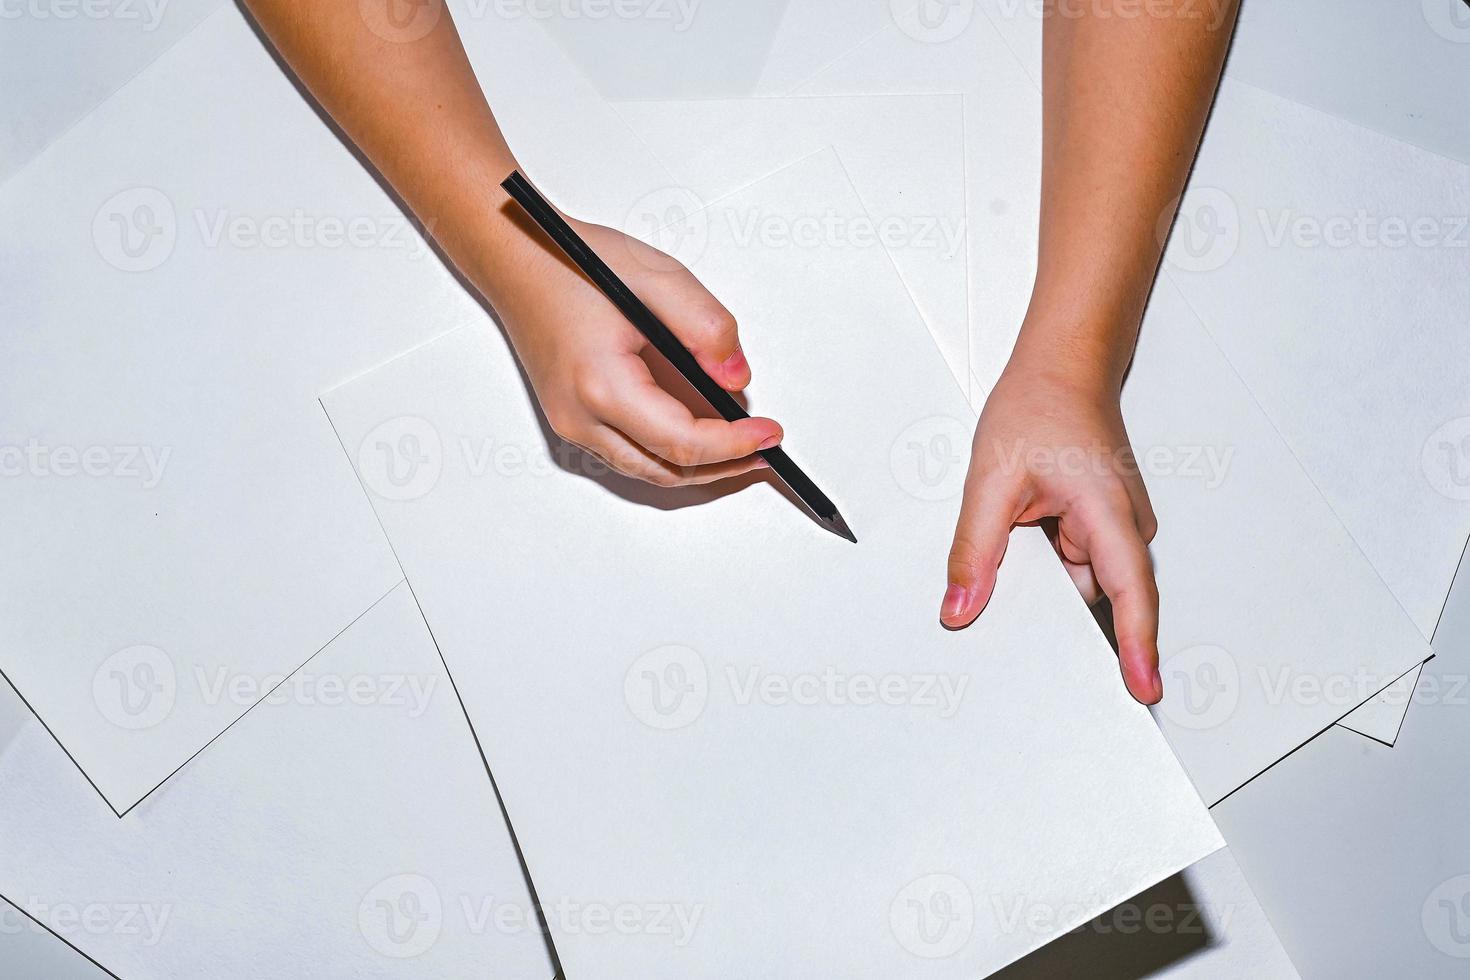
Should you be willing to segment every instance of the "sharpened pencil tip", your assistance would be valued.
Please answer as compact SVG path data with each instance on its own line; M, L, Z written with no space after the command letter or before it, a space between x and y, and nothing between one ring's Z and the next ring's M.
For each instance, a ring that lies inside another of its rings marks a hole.
M830 519L822 522L825 526L835 534L857 544L857 539L845 521L841 514L834 511Z

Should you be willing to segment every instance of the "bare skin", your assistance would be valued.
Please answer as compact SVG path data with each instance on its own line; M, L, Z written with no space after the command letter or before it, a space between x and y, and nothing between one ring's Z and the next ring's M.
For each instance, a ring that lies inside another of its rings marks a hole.
M1045 25L1043 184L1038 275L1018 342L980 417L940 617L952 629L972 623L990 599L1012 526L1055 518L1054 545L1087 601L1110 598L1123 676L1131 695L1147 705L1162 699L1157 646L1159 596L1147 547L1158 529L1146 489L1134 466L1119 404L1121 388L1162 251L1159 227L1166 227L1183 189L1218 82L1235 15L1234 0L1168 0L1150 5L1121 0L1088 0L1054 7Z
M756 451L779 443L783 431L772 419L754 418L733 423L695 417L681 401L657 385L640 355L648 343L602 295L523 222L498 183L518 165L476 80L449 11L443 8L426 36L390 41L371 29L358 0L247 0L252 14L300 79L433 234L443 251L495 308L534 387L544 413L559 436L596 454L624 474L662 486L708 483L764 466ZM567 218L697 357L703 369L730 391L742 390L752 379L733 317L680 263L617 230Z
M1044 150L1039 269L1029 309L1011 359L982 412L948 571L940 621L960 629L980 615L991 595L1012 526L1051 519L1057 550L1085 598L1111 598L1124 680L1135 699L1152 704L1162 697L1157 654L1158 595L1147 548L1158 528L1142 480L1126 462L1130 451L1119 405L1120 390L1161 252L1158 230L1175 208L1218 80L1235 15L1235 0L1052 0L1045 36ZM434 235L445 253L496 308L556 433L637 478L665 486L709 482L745 473L763 464L753 453L778 443L783 431L772 419L756 418L733 423L698 418L656 383L641 357L647 344L604 298L519 221L497 184L517 164L476 81L447 8L423 37L390 42L368 27L360 0L245 0L256 19L301 80ZM744 388L752 378L731 314L679 263L619 231L568 219L694 353L708 373L732 392ZM1092 465L1053 465L1081 453Z

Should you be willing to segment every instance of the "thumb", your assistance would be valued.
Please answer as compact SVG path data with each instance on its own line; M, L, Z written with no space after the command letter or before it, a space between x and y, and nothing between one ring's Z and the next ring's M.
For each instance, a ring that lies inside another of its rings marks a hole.
M697 359L702 369L727 390L736 391L745 388L751 380L750 368L740 347L736 319L690 272L682 268L665 276L655 294L646 298L649 307L670 329Z

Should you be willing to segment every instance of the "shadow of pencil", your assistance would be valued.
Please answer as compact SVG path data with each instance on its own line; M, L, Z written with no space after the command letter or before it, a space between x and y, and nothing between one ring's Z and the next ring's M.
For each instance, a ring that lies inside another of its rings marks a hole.
M1087 977L1091 980L1140 980L1163 968L1203 952L1219 942L1204 917L1203 909L1181 873L1165 880L993 975L992 980L1054 980L1058 977Z

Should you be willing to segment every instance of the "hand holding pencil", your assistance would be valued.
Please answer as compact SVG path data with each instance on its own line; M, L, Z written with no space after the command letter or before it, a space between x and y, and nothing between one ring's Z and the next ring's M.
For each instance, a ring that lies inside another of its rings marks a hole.
M502 182L502 186L544 234L591 281L660 356L667 360L726 422L737 426L751 421L751 417L722 384L711 377L690 349L586 240L517 169ZM797 496L822 527L856 544L856 537L832 501L775 442L758 446L756 450L778 479Z
M658 385L643 357L650 342L547 240L526 221L524 246L483 287L504 323L548 421L559 436L597 456L620 473L664 487L709 483L765 467L757 452L778 445L784 433L773 419L750 418L734 421L696 417L684 403ZM726 392L740 391L751 381L751 371L740 348L735 319L679 262L631 237L604 226L575 222L577 231L669 326L707 374Z

